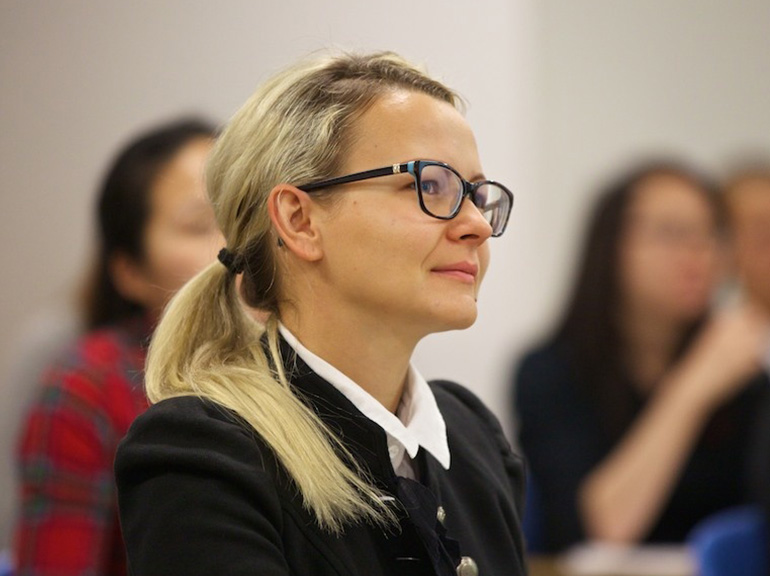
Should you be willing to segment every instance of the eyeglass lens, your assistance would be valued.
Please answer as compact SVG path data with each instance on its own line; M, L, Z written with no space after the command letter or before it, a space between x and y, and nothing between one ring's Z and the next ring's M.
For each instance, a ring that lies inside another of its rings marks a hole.
M432 165L422 165L420 173L420 188L423 204L426 210L435 216L443 218L447 218L456 213L463 198L464 187L461 179L452 171L442 166ZM503 189L492 183L484 183L477 187L474 194L474 203L493 228L493 234L501 233L505 225L510 202Z

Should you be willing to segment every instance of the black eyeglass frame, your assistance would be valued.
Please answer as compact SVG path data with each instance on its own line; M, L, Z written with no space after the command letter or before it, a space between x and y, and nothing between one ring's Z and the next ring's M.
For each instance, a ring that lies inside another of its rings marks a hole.
M501 189L507 196L509 200L509 209L499 230L496 234L493 229L492 237L500 237L505 231L513 205L514 199L513 193L506 187L500 183L492 180L484 180L472 183L465 180L455 168L443 162L431 160L415 160L384 167L377 168L309 183L297 187L298 189L310 193L324 188L396 174L407 173L411 174L415 180L419 204L422 211L432 217L443 220L451 220L458 215L462 207L462 202L466 197L470 197L472 204L478 208L476 201L476 190L484 185L492 185ZM436 215L428 210L424 202L420 179L422 170L425 166L438 166L448 170L455 174L462 183L463 191L457 204L447 216Z

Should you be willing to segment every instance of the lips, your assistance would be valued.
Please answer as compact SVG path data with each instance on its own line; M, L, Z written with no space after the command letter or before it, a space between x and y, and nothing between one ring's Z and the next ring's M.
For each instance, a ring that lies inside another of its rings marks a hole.
M453 278L466 283L475 283L478 272L478 265L468 262L460 262L434 268L431 271L447 278Z

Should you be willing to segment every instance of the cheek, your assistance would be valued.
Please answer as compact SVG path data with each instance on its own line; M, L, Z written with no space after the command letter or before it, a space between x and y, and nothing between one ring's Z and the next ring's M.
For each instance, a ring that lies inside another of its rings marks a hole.
M422 213L414 215L411 204L396 201L384 202L375 197L369 196L342 206L330 220L324 234L328 258L334 268L343 269L349 274L364 274L363 282L377 278L376 282L395 281L411 272L415 272L437 241L426 233L430 230L421 219ZM407 209L402 209L401 203L407 204Z
M479 247L479 268L478 285L481 285L489 266L490 260L490 252L489 247L487 241Z
M621 284L625 292L632 300L658 306L673 307L679 310L685 309L698 311L708 303L709 296L719 275L719 262L716 254L708 251L691 253L668 249L664 250L642 249L628 251L621 272Z
M738 236L736 240L735 249L736 258L743 268L749 270L766 271L770 269L770 239L765 239L749 238ZM767 227L770 229L770 222Z
M191 234L180 231L166 230L148 238L147 263L151 273L158 285L167 290L175 291L214 260L217 250L225 244L219 233L201 234Z
M702 247L698 249L688 249L681 252L677 258L673 258L671 266L673 270L672 275L674 280L685 283L693 287L697 283L701 284L703 289L709 289L713 285L725 266L724 253L718 245L713 247Z
M639 305L657 307L668 304L671 298L675 282L675 264L671 254L648 245L631 245L621 254L620 281L620 288L626 299Z
M658 284L665 275L666 266L664 261L646 247L630 245L621 254L620 280L623 287L627 292L634 294L647 291L649 287Z

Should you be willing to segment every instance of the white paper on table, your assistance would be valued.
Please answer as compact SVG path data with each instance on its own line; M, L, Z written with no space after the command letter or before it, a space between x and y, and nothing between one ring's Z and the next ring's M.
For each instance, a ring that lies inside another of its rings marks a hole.
M574 546L559 557L559 566L564 573L573 576L693 576L696 572L696 564L691 552L687 546L679 545L659 545L629 546L592 542Z

